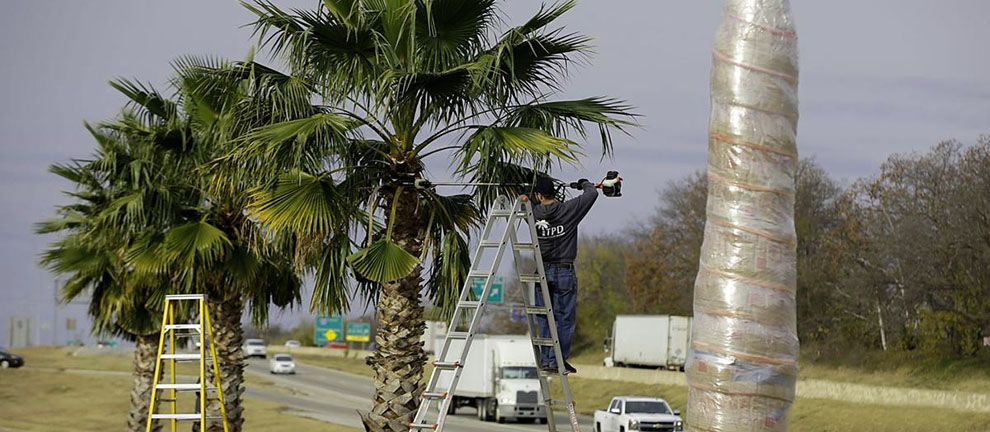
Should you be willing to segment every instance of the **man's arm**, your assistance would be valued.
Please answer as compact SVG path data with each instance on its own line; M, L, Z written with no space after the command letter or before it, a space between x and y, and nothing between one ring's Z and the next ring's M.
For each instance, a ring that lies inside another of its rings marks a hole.
M580 222L590 210L598 197L597 187L594 183L585 180L581 185L582 190L582 194L564 203L569 213L574 215L574 223Z

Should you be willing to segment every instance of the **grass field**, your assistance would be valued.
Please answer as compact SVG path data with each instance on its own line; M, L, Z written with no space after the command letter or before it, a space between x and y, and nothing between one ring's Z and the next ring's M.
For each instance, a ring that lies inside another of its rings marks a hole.
M868 405L816 399L798 399L791 410L790 432L922 432L941 431L964 432L990 432L990 414L904 407ZM678 386L642 385L618 382L584 379L573 377L570 381L579 413L591 414L595 409L604 409L614 395L650 395L664 398L676 409L684 411L687 403L687 388Z
M130 357L117 355L73 356L70 349L41 347L19 350L30 362L26 369L0 370L0 426L17 430L54 432L85 431L97 432L123 430L129 405L129 392L133 381L128 376L112 372L130 372ZM333 432L357 432L356 429L343 427L285 413L286 407L276 403L249 398L245 399L245 429L251 431ZM245 385L276 389L266 380L248 376ZM108 371L112 374L98 375L65 372L66 368Z
M119 430L126 408L130 377L101 377L27 370L0 371L0 425L23 430L76 430L85 431ZM790 430L796 432L918 432L925 431L990 432L990 413L960 412L942 409L861 404L819 399L798 399L792 409ZM802 364L802 379L820 379L876 385L933 389L990 392L990 379L978 363L954 362L933 365L917 359L895 358L886 362L874 359L857 366L852 359L844 362L806 361ZM686 387L636 384L623 382L583 379L575 375L571 380L579 412L588 414L605 407L613 395L628 394L660 396L668 400L675 409L685 410L687 395ZM283 413L284 407L272 403L246 399L247 430L290 430L294 432L323 431L354 431ZM118 356L72 357L67 349L33 348L28 353L32 367L61 369L68 368L130 371L130 358ZM363 359L296 355L299 362L371 377L371 371ZM591 364L602 359L595 353L576 357L574 363ZM248 376L248 386L271 386L264 380ZM100 397L92 398L83 389L90 387ZM42 400L45 403L15 402ZM39 423L37 418L44 418L46 423Z

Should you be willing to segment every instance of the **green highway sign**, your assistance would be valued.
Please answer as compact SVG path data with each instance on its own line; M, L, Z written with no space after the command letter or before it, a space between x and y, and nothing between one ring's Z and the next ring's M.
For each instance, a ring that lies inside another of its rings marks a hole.
M340 341L344 340L343 323L342 317L338 316L318 316L314 323L314 344L317 346L323 346L330 342Z
M489 303L503 303L503 277L495 277L490 290L487 301ZM472 293L475 299L480 298L486 279L484 278L474 278L472 281Z
M371 325L369 323L349 322L346 326L346 341L357 342L370 342Z

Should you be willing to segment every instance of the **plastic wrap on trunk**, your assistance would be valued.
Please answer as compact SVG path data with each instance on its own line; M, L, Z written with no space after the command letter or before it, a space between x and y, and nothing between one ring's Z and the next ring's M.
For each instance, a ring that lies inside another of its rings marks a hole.
M707 223L695 291L691 349L686 367L690 389L687 416L688 428L700 431L786 431L789 409L794 399L799 345L796 330L796 240L793 218L795 172L797 163L798 81L797 37L791 20L789 0L726 0L714 47L711 86L712 109L709 142Z

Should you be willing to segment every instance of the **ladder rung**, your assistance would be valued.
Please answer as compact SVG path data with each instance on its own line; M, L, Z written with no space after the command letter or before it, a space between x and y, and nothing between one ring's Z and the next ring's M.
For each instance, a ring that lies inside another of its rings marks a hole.
M490 216L497 217L510 217L513 213L511 210L494 210L490 212ZM524 211L519 211L514 213L518 217L526 218L528 214Z
M542 282L542 277L538 274L520 274L519 277L520 282L526 283L527 282L539 283Z
M481 302L479 301L460 301L458 305L459 307L468 308L477 308L481 306Z
M447 392L435 393L425 392L421 395L423 399L444 399L446 398L448 393Z
M461 367L461 363L456 361L454 362L445 362L435 361L432 363L436 369L455 369Z
M202 420L202 414L153 414L151 419L164 419L187 420ZM213 420L220 419L220 416L213 416L207 415L206 418L208 420Z
M525 313L532 315L549 315L549 308L543 307L531 306L525 308Z
M412 429L425 429L436 430L437 426L437 424L425 424L427 423L420 424L414 423L410 423L409 426Z
M449 339L462 340L466 339L471 335L467 332L448 332L447 337Z
M500 241L482 241L480 244L481 247L485 247L492 248L500 247L503 243Z
M171 300L204 300L205 296L202 294L184 294L182 295L166 295L166 301Z
M530 243L518 243L513 246L517 250L535 250L534 244Z
M186 360L198 360L201 358L200 354L162 354L160 359L167 360L165 359Z
M532 343L533 345L542 346L554 346L555 344L554 340L553 339L545 338L534 338L532 339Z
M478 271L473 271L469 273L468 277L471 278L481 278L486 279L492 274L488 272Z
M200 384L192 383L184 383L182 384L159 384L155 387L162 390L190 391L196 391L202 388ZM215 391L217 387L206 386L206 391Z
M166 330L195 330L200 331L200 324L173 324L171 325L165 325L164 328Z

